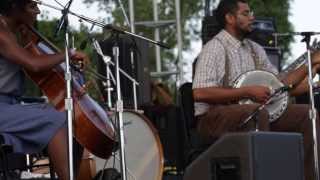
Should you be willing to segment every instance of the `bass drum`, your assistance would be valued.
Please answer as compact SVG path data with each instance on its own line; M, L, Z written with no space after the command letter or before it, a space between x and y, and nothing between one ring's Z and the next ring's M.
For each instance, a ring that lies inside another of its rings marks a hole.
M127 170L127 180L162 180L163 166L164 163L162 146L157 131L153 126L149 120L143 115L132 111L124 111L123 114L125 141L126 162ZM104 160L97 157L95 157L96 167L98 172L104 169L116 168L120 173L120 155L119 151L115 151L115 155L111 156L108 160ZM110 117L114 123L115 116L113 113Z

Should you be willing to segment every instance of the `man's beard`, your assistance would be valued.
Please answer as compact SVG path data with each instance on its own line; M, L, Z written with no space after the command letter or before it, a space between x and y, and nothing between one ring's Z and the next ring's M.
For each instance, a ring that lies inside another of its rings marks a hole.
M247 38L249 35L250 37L250 35L253 31L251 27L250 28L246 28L246 29L238 27L238 30L237 30L239 34L242 39Z
M254 34L254 30L251 29L250 31L244 31L243 34L244 38L246 38L252 34L253 32Z
M247 28L244 30L243 31L244 37L248 37L251 33L253 33L254 30L251 24L249 24Z

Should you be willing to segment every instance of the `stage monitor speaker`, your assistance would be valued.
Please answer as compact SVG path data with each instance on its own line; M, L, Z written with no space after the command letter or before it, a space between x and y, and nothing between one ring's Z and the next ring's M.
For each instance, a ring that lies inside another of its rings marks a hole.
M184 180L268 180L303 180L303 157L302 136L297 133L285 133L263 132L250 132L246 133L231 133L222 137L214 144L187 167L184 176Z
M271 63L272 64L276 67L278 71L281 71L281 61L282 55L281 50L280 48L270 47L264 47L264 48L269 59Z
M222 28L218 21L217 22L216 14L216 10L214 10L211 16L205 16L203 20L202 21L202 28L201 32L202 44L205 44L212 39L215 35L219 33L219 32Z
M148 53L149 44L145 41L137 38L130 37L126 35L122 35L118 38L112 37L103 41L99 42L101 46L103 53L111 57L113 62L115 62L113 56L112 49L115 43L117 43L119 47L119 67L127 74L136 80L140 84L137 87L137 102L138 106L142 106L151 102L151 89ZM133 102L134 93L133 92L133 84L131 80L122 73L120 73L121 91L124 107L129 109L133 108L134 103ZM105 64L100 56L99 56L97 64L98 72L105 76L106 73L106 68ZM107 89L104 82L101 81L98 83L105 100L107 100ZM113 85L112 102L116 102L116 87L114 83ZM110 68L114 77L116 77L114 72L115 70L114 66L110 65ZM131 51L133 51L134 57L132 63L131 58Z
M276 32L276 27L274 18L264 17L256 17L254 21L252 27L253 31L250 33L248 38L249 38L256 42L262 46L267 47L275 47L276 41L275 43L275 38L272 34Z

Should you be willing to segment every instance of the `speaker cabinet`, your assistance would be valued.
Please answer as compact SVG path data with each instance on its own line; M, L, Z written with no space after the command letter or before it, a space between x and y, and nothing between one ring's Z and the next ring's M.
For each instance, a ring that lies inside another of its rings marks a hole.
M158 132L160 137L163 148L165 160L165 166L175 166L178 172L182 172L184 167L184 152L184 148L185 144L182 144L185 142L184 137L184 132L182 126L182 121L180 116L181 112L179 107L172 105L168 106L147 106L143 108L145 115L152 121Z
M234 133L228 134L222 137L206 151L187 167L184 176L184 180L290 180L303 180L303 158L302 135L295 133L285 133L263 132L250 132L248 133Z
M122 35L117 38L113 37L99 42L101 46L103 53L111 57L112 62L116 63L113 56L113 47L116 42L119 47L119 67L128 75L139 83L137 87L137 102L138 106L141 106L150 103L151 99L151 87L150 82L148 53L149 45L146 41L136 38L131 37L124 35ZM134 98L133 84L131 80L124 73L120 73L120 78L121 92L124 105L125 108L131 109L134 107L133 96ZM97 68L99 73L105 76L106 74L106 66L101 57L98 56ZM98 84L103 96L106 101L107 99L107 87L105 86L106 82L99 80ZM116 102L116 86L113 82L112 102ZM115 77L115 67L110 64L110 67L113 77ZM132 50L134 57L132 62L131 55Z
M205 16L202 21L202 28L201 32L202 44L205 44L212 39L215 35L219 33L219 32L222 28L219 24L216 18L215 14L211 16Z
M264 48L269 59L272 65L278 69L278 71L281 71L281 59L282 57L281 50L280 48L270 47L264 47Z
M275 37L273 35L276 31L276 27L274 18L264 17L257 17L253 23L252 27L253 29L254 30L250 33L248 38L249 38L256 42L262 46L267 47L275 47L276 43L275 41Z

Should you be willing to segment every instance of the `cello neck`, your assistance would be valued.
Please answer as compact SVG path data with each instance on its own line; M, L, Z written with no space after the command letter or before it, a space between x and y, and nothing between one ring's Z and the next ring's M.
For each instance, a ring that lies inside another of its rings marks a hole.
M61 52L61 50L51 42L44 36L33 27L29 25L25 25L29 28L29 30L39 39L35 41L39 42L39 41L43 42L50 48L54 51L57 52Z

